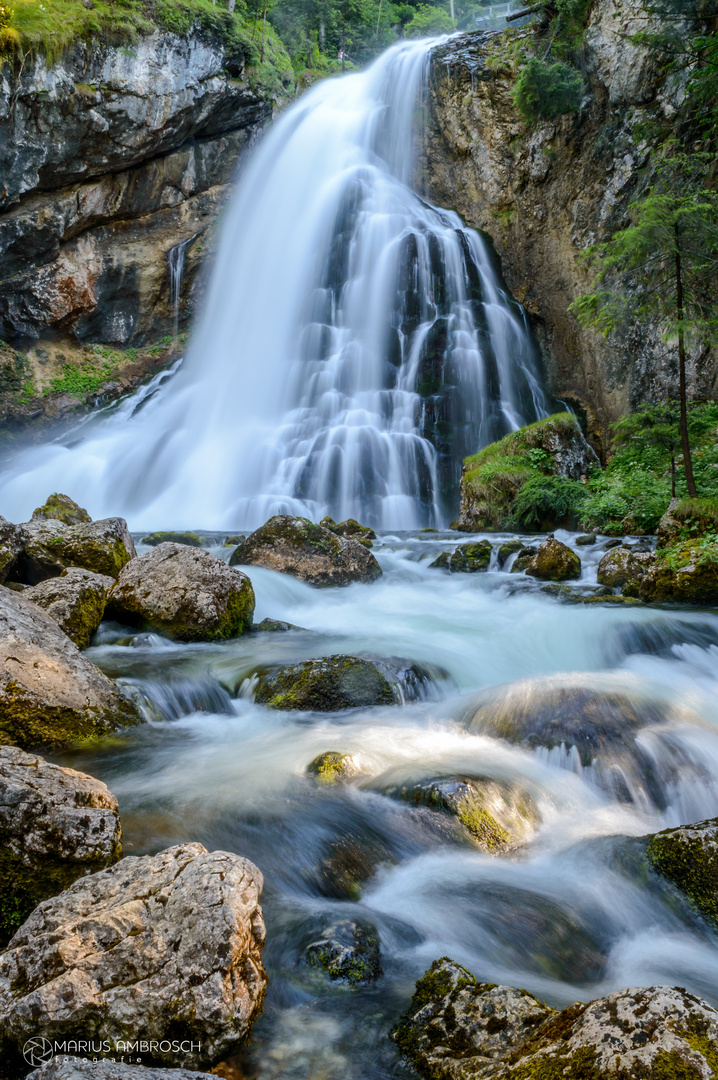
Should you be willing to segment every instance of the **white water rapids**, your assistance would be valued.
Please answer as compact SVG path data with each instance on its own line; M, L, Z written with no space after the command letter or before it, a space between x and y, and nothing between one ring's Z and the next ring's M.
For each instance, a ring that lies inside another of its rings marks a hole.
M135 527L254 528L276 512L302 513L318 521L327 511L339 521L351 515L380 528L437 524L456 508L456 489L462 456L545 412L532 344L522 310L501 288L484 241L454 214L433 207L410 187L431 44L406 42L387 52L366 72L323 82L309 92L274 125L253 154L221 222L220 241L203 310L181 369L152 396L145 392L46 445L19 454L2 477L3 514L20 521L53 490L80 493L93 518L121 514Z

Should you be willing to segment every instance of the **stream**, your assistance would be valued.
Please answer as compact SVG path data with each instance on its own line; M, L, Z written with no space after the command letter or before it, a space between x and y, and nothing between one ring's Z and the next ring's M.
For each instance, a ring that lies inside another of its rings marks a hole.
M257 596L256 623L267 616L299 625L302 631L257 633L220 644L182 644L104 623L88 657L142 695L149 721L91 748L55 755L55 759L104 780L120 802L126 855L150 853L187 840L245 855L265 874L266 964L270 980L264 1011L240 1056L225 1064L226 1076L341 1080L413 1075L400 1061L387 1034L412 994L414 982L436 958L449 954L481 979L525 988L556 1007L629 986L676 983L718 1004L718 940L665 886L643 872L630 838L718 814L718 616L715 612L602 605L566 605L542 591L543 583L492 566L487 573L453 574L428 567L438 553L468 538L452 533L383 533L373 546L385 575L375 584L320 590L264 568L247 567ZM661 725L641 729L636 741L653 762L650 781L612 794L592 767L584 767L569 747L527 749L468 729L472 701L498 684L529 679L528 697L550 678L629 697L639 711L651 702L665 717ZM253 703L250 674L256 666L333 653L394 656L425 663L435 676L416 699L400 705L328 714L277 712ZM541 823L526 843L505 855L486 855L449 815L402 802L387 793L395 785L443 775L517 781L537 806ZM371 922L380 935L383 975L373 987L350 988L307 966L301 957L308 943L339 917ZM351 753L361 771L347 784L322 787L304 773L308 763L326 749ZM595 592L597 563L610 541L601 536L594 546L576 548L584 562L579 591ZM212 550L226 559L231 550L216 533ZM559 531L558 537L575 548L576 535Z

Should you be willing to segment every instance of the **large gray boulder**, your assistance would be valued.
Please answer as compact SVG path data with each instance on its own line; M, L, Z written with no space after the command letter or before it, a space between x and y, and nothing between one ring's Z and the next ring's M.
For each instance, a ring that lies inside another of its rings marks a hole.
M115 1060L93 1060L63 1056L62 1058L53 1058L29 1074L26 1080L200 1080L211 1077L213 1074L182 1069L152 1068L138 1064L130 1064ZM38 1061L43 1051L42 1046L38 1046L36 1052Z
M246 1037L260 1008L267 981L261 959L265 930L260 902L262 875L250 861L223 851L209 852L199 843L176 846L153 856L124 858L113 867L75 882L57 897L44 901L30 916L0 956L0 1056L8 1062L17 1060L25 1042L40 1033L49 1040L76 1037L99 1040L155 1040L157 1045L146 1061L195 1068L216 1061ZM172 1049L173 1040L194 1044L179 1056Z
M655 559L651 552L634 552L629 548L622 545L610 550L603 556L598 565L597 576L598 584L612 588L630 586L636 587L628 590L637 596L641 581Z
M0 569L3 581L10 581L33 585L60 574L67 567L79 567L115 579L124 565L137 555L124 518L114 518L69 525L58 519L41 517L6 530L6 536L0 531Z
M622 990L588 1004L576 1003L558 1013L524 990L478 982L470 972L446 957L436 962L417 983L413 1000L392 1034L403 1054L413 1063L420 1075L436 1080L579 1080L669 1080L706 1080L714 1075L715 1045L718 1038L718 1010L681 988L662 986Z
M248 577L205 550L176 543L161 543L151 551L136 558L122 570L108 600L108 614L127 624L155 630L179 641L213 641L239 636L251 626L255 603L254 591Z
M104 783L80 772L55 765L13 746L0 746L0 944L4 944L41 900L60 892L80 876L93 873L117 861L121 853L121 827L117 802Z
M31 601L46 610L73 642L82 650L88 647L102 620L108 594L114 583L113 578L76 567L71 567L62 571L59 577L49 578L23 591L23 599Z
M138 722L141 718L136 706L114 683L87 660L50 615L21 595L0 586L0 742L29 747L42 745L61 746L81 738L103 735L125 724Z
M230 566L259 565L293 576L318 587L347 586L354 582L374 582L383 572L373 554L358 540L351 536L341 536L304 518L278 514L264 524L235 549L230 559Z

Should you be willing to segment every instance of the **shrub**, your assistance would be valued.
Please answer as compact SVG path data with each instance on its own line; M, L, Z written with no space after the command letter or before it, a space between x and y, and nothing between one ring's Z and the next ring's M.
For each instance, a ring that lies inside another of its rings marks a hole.
M414 38L427 37L443 34L451 34L455 28L454 24L448 12L428 4L423 4L418 6L412 19L405 27L406 36Z
M537 475L526 482L517 494L514 510L516 525L530 530L539 529L548 521L552 526L577 516L586 497L586 491L581 483L564 477Z
M575 111L579 108L583 94L583 80L581 74L574 68L562 61L556 61L552 64L533 56L520 72L512 92L512 98L517 108L526 121L533 122L543 119L553 119L567 112Z

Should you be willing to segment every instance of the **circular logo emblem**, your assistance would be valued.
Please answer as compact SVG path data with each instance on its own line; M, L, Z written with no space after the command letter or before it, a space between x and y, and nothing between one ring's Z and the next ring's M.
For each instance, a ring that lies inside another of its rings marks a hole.
M42 1037L37 1037L28 1040L23 1047L23 1055L27 1063L34 1067L39 1067L51 1060L53 1056L53 1043L49 1040Z

